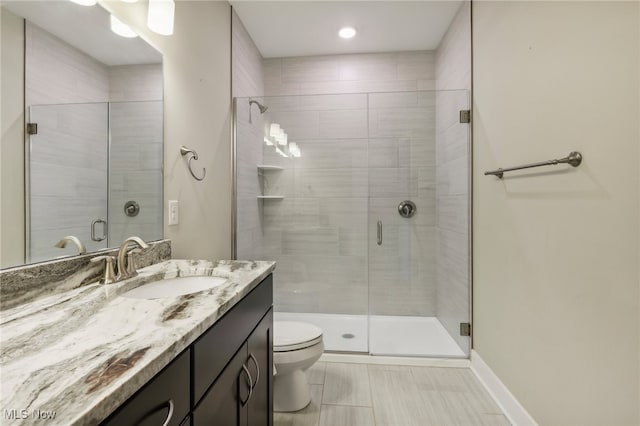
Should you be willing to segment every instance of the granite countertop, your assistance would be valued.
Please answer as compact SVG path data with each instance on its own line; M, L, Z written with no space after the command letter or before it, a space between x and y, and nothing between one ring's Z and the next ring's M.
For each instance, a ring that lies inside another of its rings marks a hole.
M203 261L170 260L141 269L137 277L109 286L96 283L29 302L0 312L0 424L40 424L48 417L47 424L97 424L117 408L171 361L274 270L276 263L263 261ZM184 275L209 275L227 278L227 282L219 287L183 296L155 299L136 299L119 297L123 293L144 283Z

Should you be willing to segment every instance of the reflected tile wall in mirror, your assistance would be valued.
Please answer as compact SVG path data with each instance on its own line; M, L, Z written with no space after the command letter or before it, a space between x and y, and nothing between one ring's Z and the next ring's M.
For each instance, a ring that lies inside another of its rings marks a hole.
M163 238L162 180L163 144L163 88L162 55L139 38L127 39L115 35L108 26L108 13L99 5L87 8L68 2L10 2L2 2L3 16L14 16L24 27L24 43L3 30L2 50L24 49L25 76L14 76L10 84L25 87L26 121L39 123L38 135L26 136L26 142L30 144L26 163L31 182L27 188L13 188L27 196L25 224L3 222L2 227L19 227L27 237L26 248L15 245L20 253L6 252L14 249L3 244L2 267L72 255L76 248L55 249L52 245L65 235L77 235L86 246L89 252L119 244L125 235L137 234L150 241ZM141 206L141 213L133 219L124 215L124 200L135 199ZM106 236L102 241L94 241L91 236L93 220L104 220L111 226L94 228L97 237ZM9 212L3 191L3 217L8 217ZM96 121L95 108L102 108L100 122ZM100 41L91 45L85 42L89 39ZM110 177L109 167L117 173ZM108 102L120 102L116 108ZM145 107L133 103L146 102ZM72 30L78 24L83 28Z

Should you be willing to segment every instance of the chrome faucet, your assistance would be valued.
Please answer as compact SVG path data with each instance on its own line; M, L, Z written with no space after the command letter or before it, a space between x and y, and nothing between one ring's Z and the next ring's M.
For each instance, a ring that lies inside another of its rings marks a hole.
M82 242L76 237L74 236L65 236L59 241L55 244L55 247L60 248L65 248L66 246L69 242L73 242L76 246L80 255L85 254L86 254L86 249Z
M137 272L134 260L134 254L142 251L135 247L129 251L129 245L132 243L142 249L146 249L150 247L139 237L133 236L126 239L119 248L117 256L117 265L118 273L115 281L119 281L136 276Z

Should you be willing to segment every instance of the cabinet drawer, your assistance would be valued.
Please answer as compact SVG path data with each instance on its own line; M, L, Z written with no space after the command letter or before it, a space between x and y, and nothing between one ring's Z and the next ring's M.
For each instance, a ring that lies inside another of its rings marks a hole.
M190 350L187 349L159 373L104 422L102 426L109 425L120 426L131 425L142 426L163 425L170 413L170 405L173 405L173 412L168 425L178 426L190 410L189 388L190 374Z
M193 346L193 380L194 402L196 405L209 387L215 380L255 327L272 305L272 275L269 275L240 302L228 312L197 340Z

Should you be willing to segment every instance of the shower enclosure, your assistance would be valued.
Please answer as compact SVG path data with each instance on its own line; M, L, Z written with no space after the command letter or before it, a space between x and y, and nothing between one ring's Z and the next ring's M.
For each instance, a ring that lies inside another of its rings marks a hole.
M461 112L469 109L469 91L461 90L235 98L234 105L235 174L236 178L235 251L236 258L276 260L274 299L276 319L295 319L317 324L323 329L326 350L400 356L468 357L470 349L469 336L463 336L470 321L469 200L469 124L461 122Z
M126 102L35 105L29 107L29 121L38 125L29 135L27 205L27 263L42 261L77 253L77 249L70 245L61 250L54 245L66 235L76 236L90 252L114 246L130 235L135 234L148 241L162 238L162 187L163 101L132 101ZM127 203L137 206L134 211L126 211Z

